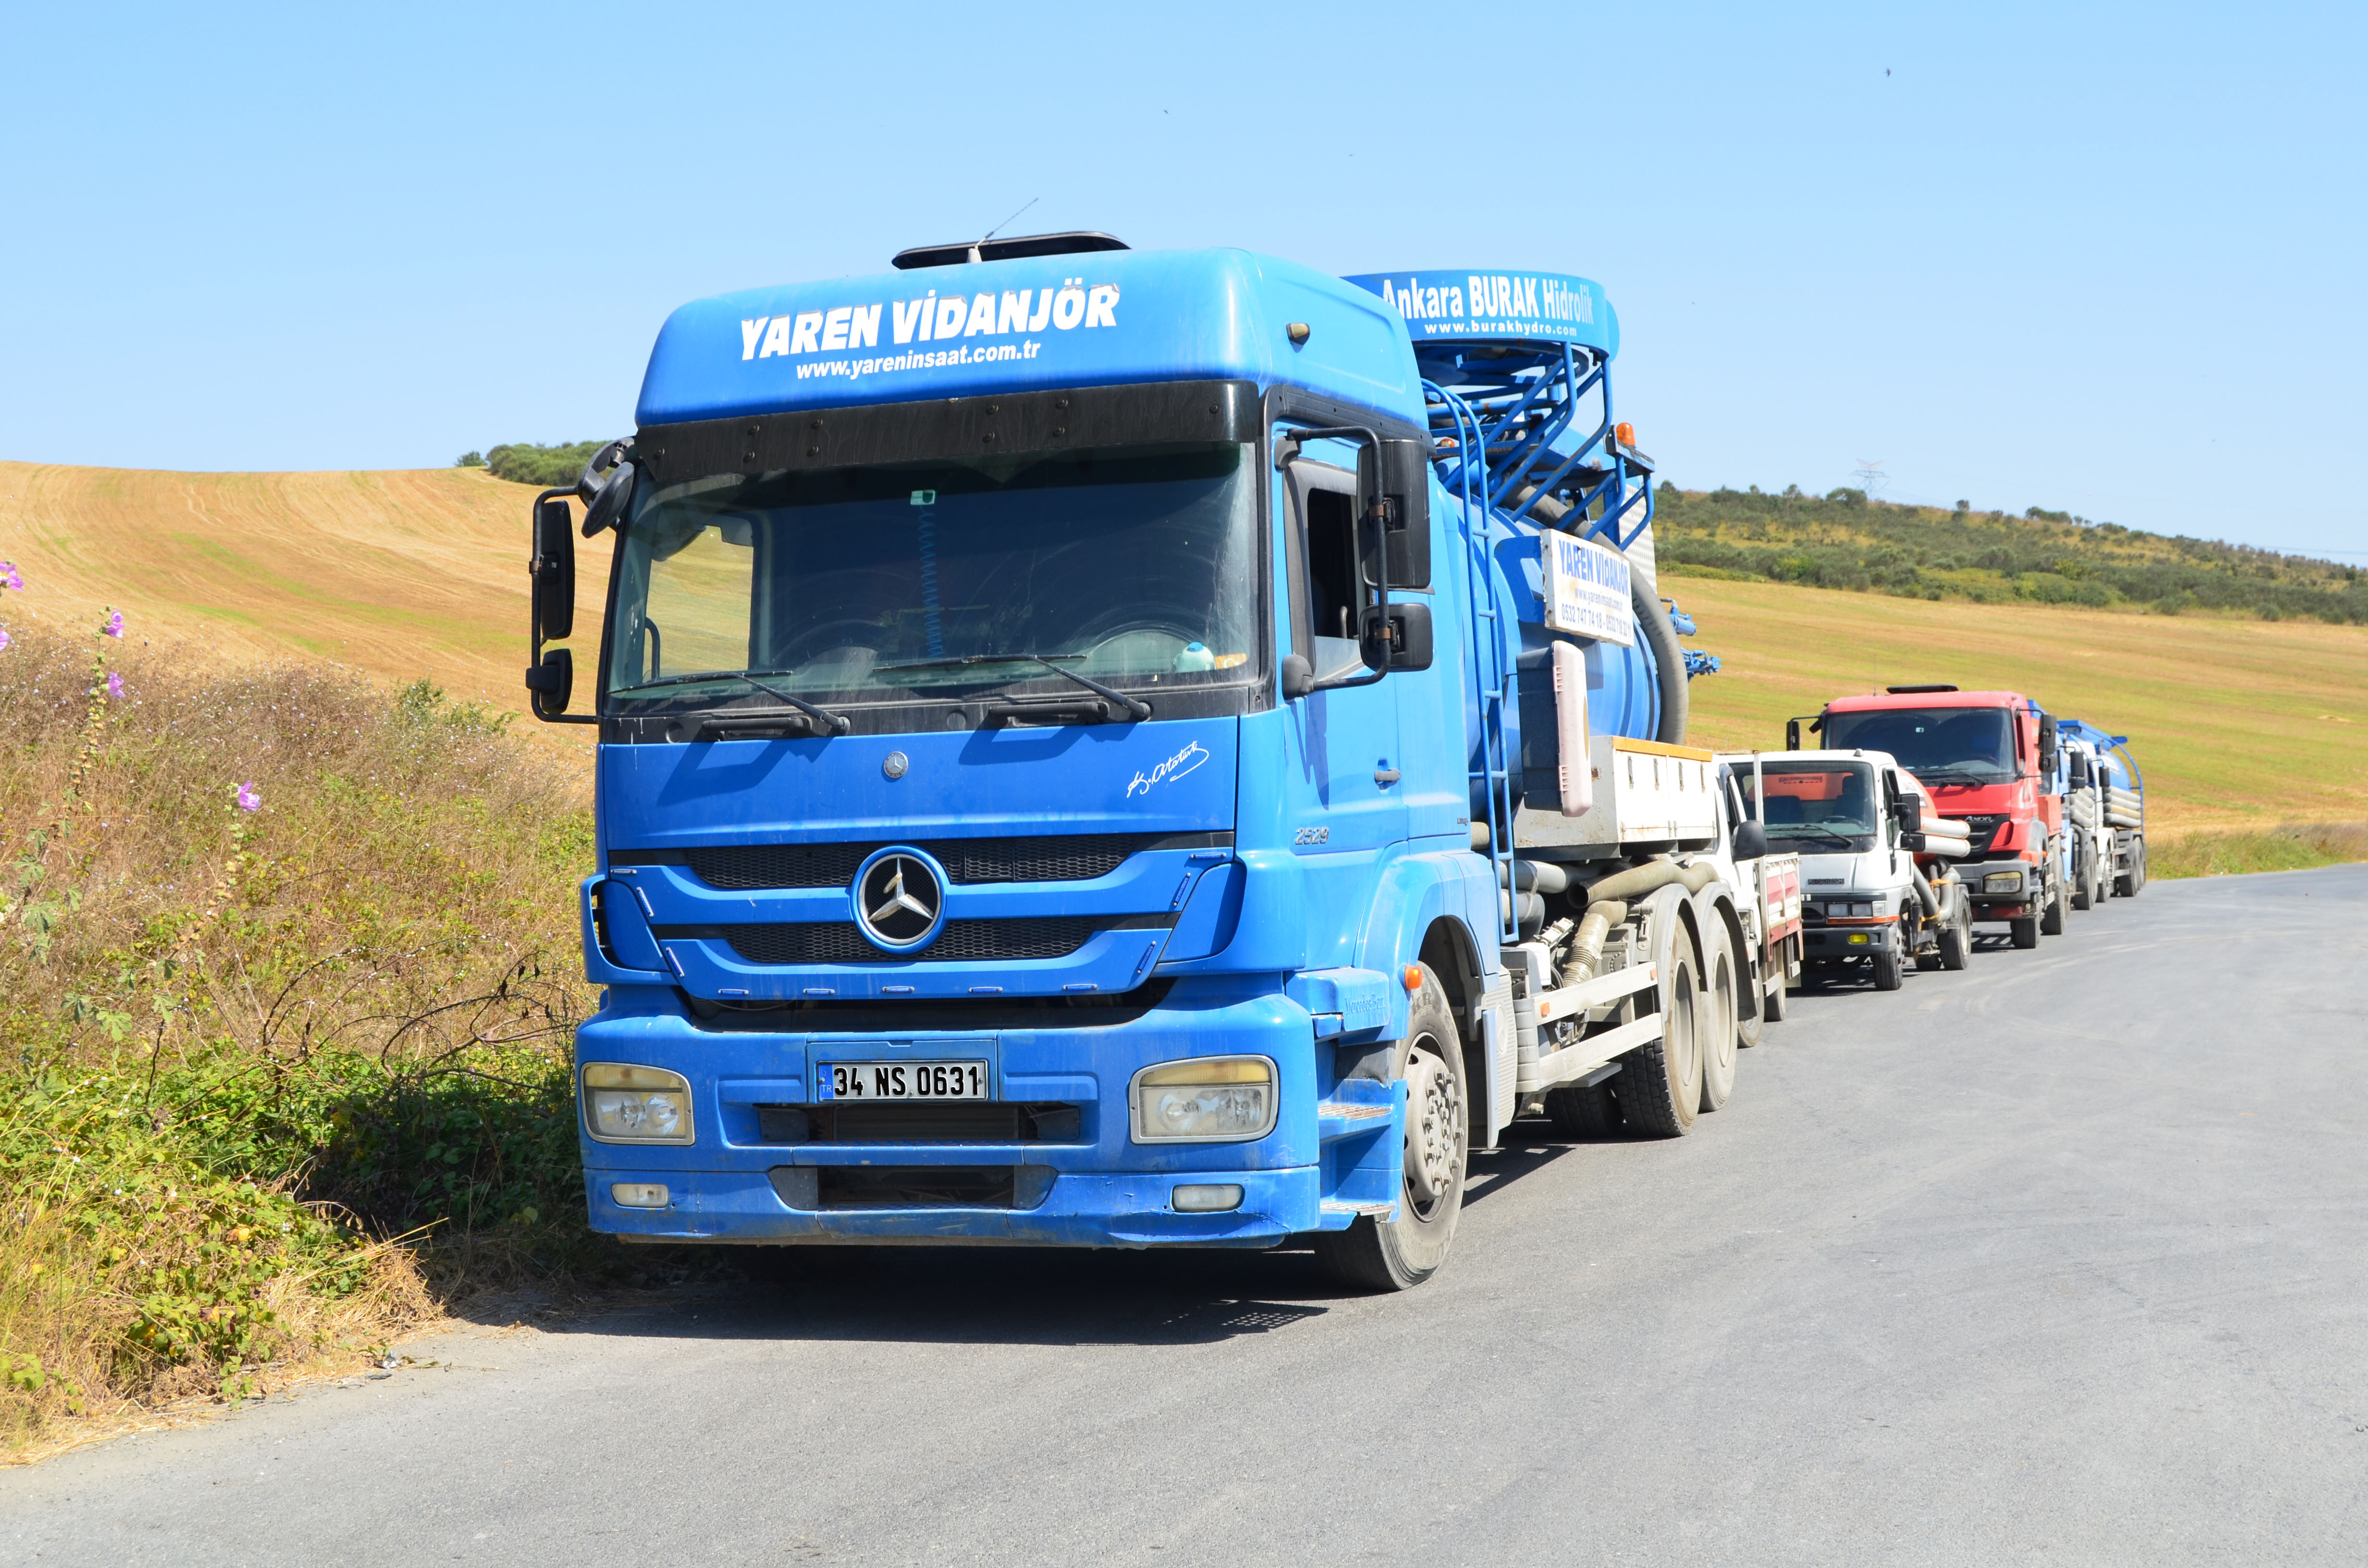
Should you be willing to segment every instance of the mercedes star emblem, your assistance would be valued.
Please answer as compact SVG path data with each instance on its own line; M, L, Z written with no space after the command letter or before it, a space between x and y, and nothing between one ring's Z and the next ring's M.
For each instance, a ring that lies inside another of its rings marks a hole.
M851 889L858 924L871 942L891 951L906 951L924 946L937 934L942 915L943 887L942 876L928 859L910 849L887 848L875 853L860 869Z

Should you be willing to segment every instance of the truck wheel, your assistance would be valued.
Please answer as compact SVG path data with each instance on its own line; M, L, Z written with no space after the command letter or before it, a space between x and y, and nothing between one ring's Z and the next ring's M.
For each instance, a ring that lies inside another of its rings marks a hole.
M1396 1049L1394 1074L1407 1084L1404 1160L1398 1218L1386 1223L1360 1215L1347 1231L1318 1233L1313 1240L1317 1260L1328 1274L1345 1283L1377 1291L1407 1290L1430 1277L1444 1263L1456 1226L1464 1192L1470 1133L1469 1107L1461 1040L1438 978L1428 965L1421 965L1421 984L1412 999L1408 1031Z
M1894 949L1874 952L1870 957L1874 986L1877 991L1889 992L1900 989L1903 982L1904 965L1901 954Z
M1705 1112L1720 1109L1733 1094L1738 1047L1738 989L1730 935L1722 925L1715 929L1705 970L1708 982L1698 1017L1698 1035L1702 1044L1702 1067L1700 1108Z
M2013 948L2020 949L2033 949L2039 946L2040 924L2037 916L2026 916L2012 919L2009 922L2010 943Z
M1569 1142L1588 1142L1608 1138L1619 1131L1621 1115L1609 1082L1584 1086L1567 1085L1546 1092L1544 1110L1557 1136Z
M1766 1023L1780 1023L1783 1021L1788 1011L1789 983L1781 970L1772 977L1774 983L1764 990L1761 1017Z
M1673 945L1668 965L1658 988L1658 1005L1665 1021L1664 1038L1624 1054L1618 1098L1626 1123L1640 1132L1661 1137L1682 1136L1691 1131L1697 1119L1702 1089L1702 1053L1697 1024L1702 1004L1696 983L1696 961L1690 940L1681 932Z
M1746 1048L1756 1047L1763 1038L1764 973L1756 960L1742 966L1741 983L1748 989L1748 1002L1738 997L1736 1034L1738 1047Z
M1970 948L1970 920L1965 911L1961 908L1955 917L1943 926L1938 937L1940 967L1948 971L1962 971L1966 967Z
M2049 898L2039 918L2039 930L2044 936L2059 936L2066 933L2065 894L2059 884L2050 890Z
M2091 908L2092 873L2090 860L2085 858L2079 869L2079 880L2071 895L2070 902L2072 909L2082 911Z
M2142 836L2134 840L2132 849L2132 870L2124 881L2126 884L2126 896L2135 896L2146 881L2146 852L2145 842Z

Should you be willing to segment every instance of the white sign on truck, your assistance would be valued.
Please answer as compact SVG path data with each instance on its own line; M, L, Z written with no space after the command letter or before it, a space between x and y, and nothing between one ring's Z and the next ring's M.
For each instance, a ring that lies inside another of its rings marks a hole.
M1541 535L1545 624L1553 630L1625 646L1634 644L1634 615L1631 600L1630 564L1620 553L1598 543L1550 529Z

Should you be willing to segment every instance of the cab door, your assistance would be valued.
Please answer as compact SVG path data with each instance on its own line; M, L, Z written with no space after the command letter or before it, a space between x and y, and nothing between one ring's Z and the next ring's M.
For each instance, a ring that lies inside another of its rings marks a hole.
M1307 964L1316 968L1352 964L1382 867L1408 832L1397 699L1398 676L1315 692L1285 703L1287 767L1281 787L1288 844L1301 860L1310 917ZM1274 478L1273 506L1285 567L1276 644L1308 660L1318 682L1367 675L1356 632L1371 593L1358 570L1354 539L1356 453L1346 442L1312 442Z

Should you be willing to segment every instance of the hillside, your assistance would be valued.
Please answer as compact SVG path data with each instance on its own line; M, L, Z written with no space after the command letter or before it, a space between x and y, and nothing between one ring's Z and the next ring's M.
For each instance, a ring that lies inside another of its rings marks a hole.
M1723 656L1723 670L1692 682L1694 739L1720 746L1781 747L1785 718L1816 712L1827 698L1895 684L1935 682L2022 690L2051 710L2128 734L2147 778L2155 825L2170 830L2368 819L2368 629L2303 622L2136 616L2065 607L1942 602L1783 585L1665 575L1661 587L1696 618L1702 632L1689 642Z
M2024 516L1869 503L1860 492L1841 489L1826 497L1725 489L1689 494L1665 484L1656 494L1656 539L1664 571L1877 592L1909 597L2138 609L2157 614L2201 613L2284 619L2305 617L2337 624L2368 625L2368 574L2357 567L2192 538L2155 534L2035 508Z
M27 591L0 596L0 626L21 615L48 625L97 618L108 604L124 612L133 638L182 642L200 653L241 662L297 657L335 662L393 682L427 676L461 697L521 707L520 676L527 663L525 591L531 490L473 469L358 472L187 473L0 462L0 559L16 562ZM584 552L576 643L597 647L608 551Z
M1700 619L1699 646L1723 655L1724 670L1694 683L1698 737L1717 745L1778 745L1786 716L1815 711L1827 697L1890 681L2017 687L2057 710L2133 734L2154 787L2157 824L2172 829L2368 820L2368 629L2296 619L2140 615L2029 601L1986 604L1687 576L1679 526L1663 544L1668 589ZM427 676L462 698L523 706L528 488L475 470L210 475L0 463L0 557L20 567L28 592L0 596L0 626L19 618L94 624L107 604L125 610L135 637L176 642L208 659L328 659L392 683ZM596 646L607 551L584 551L578 646ZM586 732L527 724L527 733L580 746ZM1673 511L1681 523L1699 501L1706 517L1727 503L1690 497ZM2089 538L2098 530L2014 522ZM1879 519L1905 508L1857 508Z

